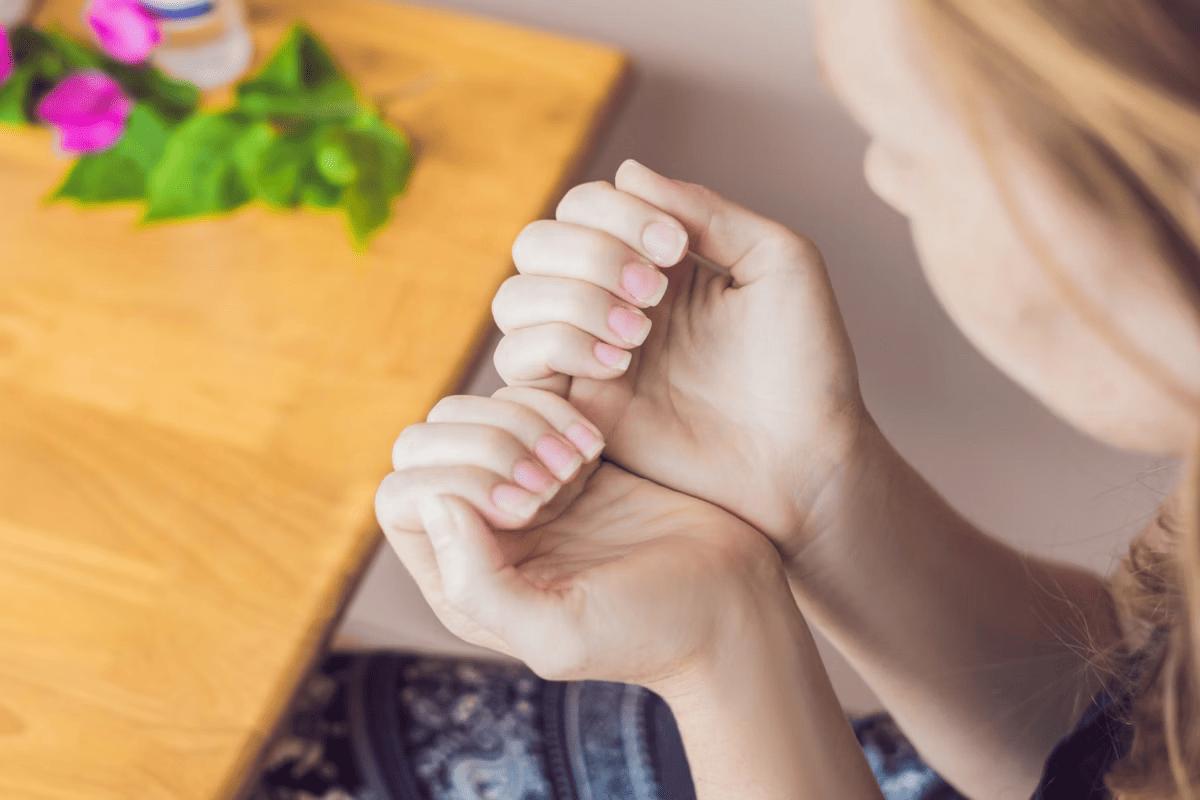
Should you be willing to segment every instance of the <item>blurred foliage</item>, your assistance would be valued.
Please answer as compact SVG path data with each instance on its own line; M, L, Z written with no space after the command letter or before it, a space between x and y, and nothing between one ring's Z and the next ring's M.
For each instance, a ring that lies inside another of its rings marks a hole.
M123 138L109 150L79 157L53 196L88 204L145 199L148 223L227 212L256 199L276 208L341 208L354 241L361 249L390 217L392 201L404 189L413 160L408 138L362 101L323 45L304 26L293 27L263 67L236 87L234 107L218 112L198 111L199 92L192 84L172 79L153 67L124 65L57 33L22 27L11 32L16 67L12 77L0 87L0 123L34 123L37 101L66 75L79 70L101 69L116 79L135 102Z

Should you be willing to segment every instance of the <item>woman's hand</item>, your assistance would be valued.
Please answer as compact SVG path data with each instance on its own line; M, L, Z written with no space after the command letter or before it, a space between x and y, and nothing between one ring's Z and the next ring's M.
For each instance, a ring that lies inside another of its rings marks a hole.
M508 384L541 386L564 395L598 425L608 439L608 457L632 472L723 506L767 533L787 557L795 554L822 529L820 498L847 469L864 430L873 426L861 403L853 357L820 255L809 241L698 186L669 180L630 160L619 169L614 185L593 182L571 189L559 205L556 220L532 223L513 245L518 274L502 285L492 308L504 336L495 354L497 369ZM727 276L699 265L687 254L688 242L696 253L728 270Z
M659 486L610 464L596 465L600 439L583 453L571 448L571 432L595 430L567 401L551 393L527 388L501 390L495 398L449 397L435 408L428 423L407 429L394 449L395 469L377 493L377 512L385 533L438 615L453 632L467 640L516 657L548 679L589 678L641 683L669 697L675 687L695 685L692 675L744 639L747 630L781 614L790 619L796 614L777 552L755 529L715 506Z
M880 798L877 786L839 706L808 631L792 601L777 551L755 529L715 506L639 478L611 464L597 464L598 440L571 434L595 430L562 397L538 390L509 388L492 398L448 398L436 407L428 423L408 429L395 444L396 469L378 490L377 512L385 533L440 618L463 639L515 656L544 677L555 679L602 679L643 684L663 696L675 713L700 800L735 797L752 800L801 797ZM577 438L586 445L567 460L561 451Z

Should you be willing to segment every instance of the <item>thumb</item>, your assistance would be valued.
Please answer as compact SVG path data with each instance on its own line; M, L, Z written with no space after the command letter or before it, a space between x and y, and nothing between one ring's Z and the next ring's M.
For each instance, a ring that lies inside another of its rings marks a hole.
M781 260L748 258L757 248L803 241L787 228L730 201L705 187L665 177L634 160L628 158L618 169L614 182L617 189L639 198L677 219L689 233L691 248L698 255L730 270L737 284L751 283L770 271Z
M447 496L429 496L420 501L418 512L433 549L441 579L443 596L449 605L505 641L511 641L505 632L510 626L545 613L546 600L541 592L527 582L505 558L495 538L495 534L476 510L460 498Z

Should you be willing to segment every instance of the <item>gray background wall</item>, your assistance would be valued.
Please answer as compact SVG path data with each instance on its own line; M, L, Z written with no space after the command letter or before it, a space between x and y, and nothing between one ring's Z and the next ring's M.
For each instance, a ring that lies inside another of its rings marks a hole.
M611 177L621 160L633 156L663 172L705 184L812 237L824 251L858 356L864 392L877 420L898 446L967 516L1019 546L1106 570L1157 502L1167 471L1147 458L1114 452L1079 437L985 363L953 328L923 283L903 221L869 193L862 176L863 136L828 95L817 78L804 2L759 0L738 3L628 0L573 2L558 0L445 0L434 4L615 44L631 54L636 69L631 93L588 169L586 178ZM346 617L338 642L353 646L399 646L459 650L437 626L394 557L384 551L376 561ZM849 707L866 708L874 699L832 653L828 657L835 683ZM486 366L474 377L473 390L487 392L497 380Z

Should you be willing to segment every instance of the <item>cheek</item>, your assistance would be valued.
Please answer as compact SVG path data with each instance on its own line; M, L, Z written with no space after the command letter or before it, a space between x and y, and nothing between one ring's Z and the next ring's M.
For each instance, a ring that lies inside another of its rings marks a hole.
M1019 380L1051 372L1052 355L1047 343L1061 341L1061 316L1023 252L997 219L978 204L965 203L960 196L956 201L937 204L942 210L936 213L933 205L912 217L913 235L925 276L936 298L967 339L1004 372Z
M1047 272L1008 221L1007 213L986 182L956 181L956 187L944 187L923 197L928 203L911 215L914 237L926 277L937 299L970 342L999 369L1069 423L1092 436L1117 446L1160 453L1174 452L1180 446L1178 409L1163 399L1162 393L1124 360L1111 351L1059 293ZM977 194L960 190L962 184L989 187Z

